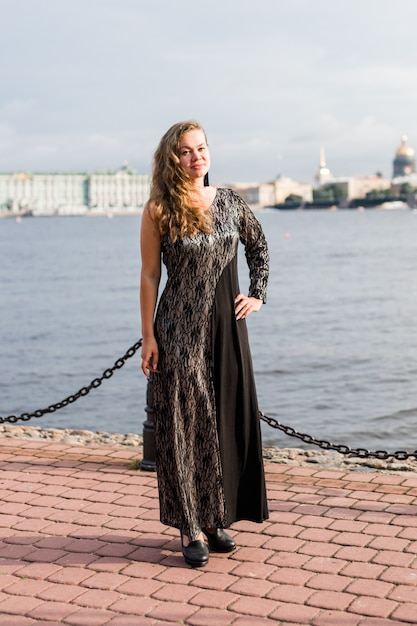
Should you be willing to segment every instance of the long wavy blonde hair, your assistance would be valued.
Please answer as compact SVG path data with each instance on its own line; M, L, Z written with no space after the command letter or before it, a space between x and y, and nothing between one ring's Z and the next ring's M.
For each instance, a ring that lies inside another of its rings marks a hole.
M201 130L206 138L205 131L197 121L191 120L175 124L164 134L154 155L152 176L151 180L150 203L152 207L151 215L161 235L168 235L173 242L186 236L193 237L199 232L211 233L211 220L207 213L201 212L191 199L190 194L192 188L190 179L180 166L180 140L185 133L194 130Z

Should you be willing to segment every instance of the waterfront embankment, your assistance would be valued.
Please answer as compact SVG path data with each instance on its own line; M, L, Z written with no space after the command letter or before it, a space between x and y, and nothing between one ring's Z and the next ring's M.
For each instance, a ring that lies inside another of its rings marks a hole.
M417 473L417 461L412 459L402 460L390 459L361 458L343 455L334 451L316 449L282 448L271 446L263 448L263 456L265 462L296 466L316 466L321 468L368 471L397 472L410 472ZM0 437L28 439L35 441L59 443L90 446L101 445L128 447L138 450L138 458L143 452L143 439L139 434L133 433L124 434L64 428L43 428L39 426L35 426L12 424L0 424Z

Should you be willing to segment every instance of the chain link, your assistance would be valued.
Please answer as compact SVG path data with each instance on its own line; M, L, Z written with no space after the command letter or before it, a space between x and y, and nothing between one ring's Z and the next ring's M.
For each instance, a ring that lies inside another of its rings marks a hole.
M373 451L363 448L350 448L349 446L338 444L334 444L326 440L319 440L307 434L300 433L291 427L282 425L280 422L273 418L265 415L262 411L259 411L260 418L270 426L283 432L289 436L297 438L310 445L314 445L326 450L332 450L338 452L343 455L349 455L361 458L376 458L381 460L385 460L389 458L393 458L397 460L406 460L410 458L417 460L417 449L413 452L408 452L403 450L399 450L392 453L381 450Z
M364 448L352 448L346 445L340 444L334 444L326 440L321 440L307 434L300 433L293 428L289 426L282 425L279 421L271 417L267 416L261 411L259 411L260 419L266 423L272 428L280 430L289 436L297 438L307 444L317 446L325 450L332 450L344 455L349 455L361 458L376 458L382 460L393 458L397 460L406 460L412 458L417 460L417 450L410 452L399 450L392 453L383 450L371 451ZM125 364L127 360L134 356L143 343L141 339L126 351L124 356L116 360L113 367L106 369L101 376L96 378L87 386L83 387L77 392L61 401L51 405L44 409L37 410L31 413L26 412L19 415L10 415L6 417L0 417L0 424L7 423L15 423L20 420L27 421L33 418L39 418L46 414L51 414L73 403L81 397L86 396L90 391L99 387L103 381L112 377L116 370L121 369Z
M27 421L34 417L35 418L39 418L46 414L50 414L65 407L79 399L79 398L87 395L91 390L99 387L105 379L106 380L112 377L115 371L123 367L127 360L134 356L142 344L142 339L141 339L126 351L124 356L118 359L111 368L106 369L103 373L101 377L96 378L87 386L83 387L76 393L67 397L61 401L51 405L44 409L37 410L31 413L23 413L18 416L14 415L10 415L6 417L0 417L0 425L7 422L13 424L20 420Z

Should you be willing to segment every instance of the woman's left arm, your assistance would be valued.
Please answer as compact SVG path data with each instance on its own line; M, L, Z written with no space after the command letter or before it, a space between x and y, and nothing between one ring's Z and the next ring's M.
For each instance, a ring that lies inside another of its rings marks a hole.
M239 227L240 239L244 246L246 258L249 269L250 282L248 296L239 293L235 300L236 319L246 318L250 313L258 311L266 300L266 294L269 271L269 258L268 247L262 227L252 211L246 203L238 194L234 194L238 204L239 216Z

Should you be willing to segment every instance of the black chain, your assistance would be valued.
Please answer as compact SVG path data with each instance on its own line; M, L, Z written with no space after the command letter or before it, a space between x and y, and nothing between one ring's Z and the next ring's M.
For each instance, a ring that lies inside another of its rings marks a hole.
M297 432L294 428L283 425L275 419L267 416L261 411L259 411L260 418L270 426L283 432L289 436L297 438L308 444L317 446L326 450L333 450L345 455L349 455L362 458L376 458L381 460L385 460L392 457L398 460L406 460L410 458L417 459L417 449L413 452L408 452L403 450L399 450L392 453L383 450L371 451L364 448L351 448L348 446L339 444L333 444L326 440L319 440L307 434Z
M273 418L265 415L262 411L259 411L260 418L270 426L283 432L289 436L297 438L310 445L315 445L325 450L332 450L340 453L343 455L349 455L364 458L376 458L381 460L385 460L392 457L398 460L406 460L410 458L417 459L417 451L411 452L400 450L391 453L382 450L370 451L364 448L351 448L348 446L340 444L333 444L326 440L320 440L315 438L310 435L297 432L294 428L282 425L280 422ZM128 349L124 356L120 358L115 362L113 367L106 369L100 378L96 378L87 386L82 388L76 393L69 396L60 402L51 405L44 409L37 410L31 413L23 413L18 416L14 415L10 415L6 417L0 417L0 425L6 422L11 423L15 423L20 420L27 421L34 417L39 418L46 414L52 413L73 403L81 397L86 396L90 391L99 387L103 381L112 377L116 370L121 369L129 358L134 356L143 343L141 339Z
M82 388L76 393L69 396L60 402L51 405L44 409L37 410L31 413L23 413L18 416L14 415L10 415L6 417L0 417L0 424L7 422L10 423L15 423L19 420L27 421L34 417L39 418L46 414L52 413L73 403L81 397L86 396L91 390L99 387L103 381L112 377L116 370L121 369L129 358L133 357L142 344L142 339L141 339L126 351L124 356L120 358L115 362L113 367L106 369L100 378L96 378L87 386Z

